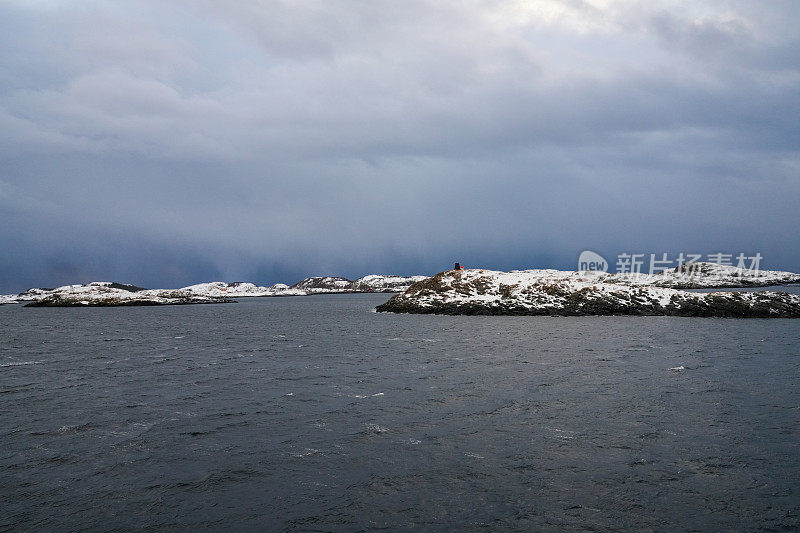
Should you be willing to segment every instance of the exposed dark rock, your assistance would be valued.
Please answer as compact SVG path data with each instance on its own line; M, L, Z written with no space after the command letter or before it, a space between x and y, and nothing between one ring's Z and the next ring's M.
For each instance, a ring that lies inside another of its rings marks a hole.
M140 287L134 285L117 283L113 282L108 285L109 288L118 289L124 290L130 292L138 292L143 291L148 289Z

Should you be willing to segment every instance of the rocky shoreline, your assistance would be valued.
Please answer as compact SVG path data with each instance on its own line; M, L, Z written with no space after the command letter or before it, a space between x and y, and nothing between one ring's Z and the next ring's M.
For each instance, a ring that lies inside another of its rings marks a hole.
M660 275L641 278L612 274L536 270L509 272L473 269L446 271L416 284L375 309L380 312L462 315L539 315L556 316L621 315L750 318L800 318L800 296L779 291L696 293L660 286L651 279ZM666 283L701 288L718 287L717 283L734 283L719 276L719 271L712 268L703 268L694 273L691 279L679 271L657 279ZM788 273L792 276L763 276L762 280L774 278L800 280L800 275ZM743 273L733 272L741 277Z

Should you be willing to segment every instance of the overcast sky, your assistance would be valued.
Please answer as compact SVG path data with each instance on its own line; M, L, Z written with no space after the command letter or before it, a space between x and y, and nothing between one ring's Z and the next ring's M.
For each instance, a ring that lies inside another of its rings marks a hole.
M0 293L90 280L112 280L154 287L173 287L214 280L292 283L308 275L327 274L357 277L369 273L432 274L459 260L467 265L501 269L542 267L575 268L579 251L594 249L613 261L619 252L762 253L762 267L800 271L800 2L793 1L407 0L107 1L0 0Z

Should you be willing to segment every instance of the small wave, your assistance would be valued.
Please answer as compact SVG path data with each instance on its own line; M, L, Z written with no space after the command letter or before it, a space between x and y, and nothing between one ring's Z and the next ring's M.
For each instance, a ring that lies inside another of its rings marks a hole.
M442 339L430 338L420 338L406 337L408 338L400 337L390 337L385 340L392 341L403 341L422 342L431 343L440 342Z
M322 452L320 450L311 448L306 448L302 451L288 453L291 457L300 458L321 454L322 456Z
M381 427L380 425L372 423L367 423L369 424L365 424L366 432L369 433L381 434L383 433L390 432L388 428Z
M8 394L13 393L26 392L30 390L30 384L23 384L25 385L20 385L0 388L0 394Z
M573 431L564 430L556 428L552 428L553 434L549 437L561 440L573 440L577 437L577 432Z
M58 434L62 434L69 433L85 431L97 428L96 424L88 423L83 424L65 425L60 427L57 431Z
M42 460L46 463L57 464L74 464L80 462L80 457L68 455L53 455Z
M0 368L11 367L31 365L40 364L44 364L44 361L24 361L20 362L12 362L8 363L0 364Z
M484 459L485 457L481 455L474 452L468 452L464 454L464 455L471 458L480 459Z
M380 392L375 394L369 395L355 395L355 398L362 399L370 397L375 397L382 396L386 395L382 392Z
M113 428L104 432L103 438L109 439L110 445L114 447L119 446L126 446L140 438L151 430L155 426L156 420L151 422L136 422Z
M681 366L672 367L667 370L671 371L676 372L681 372L685 370L685 368L683 365L679 365Z

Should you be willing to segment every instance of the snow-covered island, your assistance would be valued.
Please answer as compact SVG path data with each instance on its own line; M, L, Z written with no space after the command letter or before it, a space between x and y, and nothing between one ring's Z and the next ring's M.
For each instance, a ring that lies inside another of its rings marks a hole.
M781 292L722 292L696 293L674 288L706 288L762 286L800 282L800 274L769 271L752 272L744 269L705 263L696 263L656 274L612 274L600 272L572 272L552 270L532 270L505 272L479 269L445 271L413 285L375 309L380 312L483 315L548 315L567 316L590 315L651 315L725 317L800 318L800 296Z
M239 282L230 283L222 282L215 282L199 284L186 287L179 290L188 291L197 296L224 297L231 297L235 298L246 297L299 296L318 294L350 293L365 292L400 292L404 291L416 282L424 280L428 276L368 275L354 281L341 277L329 276L309 277L293 285L277 284L269 286L259 286L251 283Z
M251 297L302 296L314 294L361 292L398 292L406 290L411 284L428 278L423 276L369 275L354 281L339 277L315 277L307 278L293 285L277 284L266 287L244 282L214 282L198 284L178 289L147 289L131 285L108 282L94 282L86 284L68 285L52 289L38 288L30 289L17 295L0 295L0 304L27 302L27 306L40 307L172 305L181 304L224 303L234 302L233 298Z
M171 305L201 304L212 303L232 303L234 299L200 295L181 289L174 290L164 289L150 290L135 286L108 282L93 282L88 284L63 286L55 289L31 289L17 296L15 301L28 302L26 306L37 307L75 307L142 306Z

